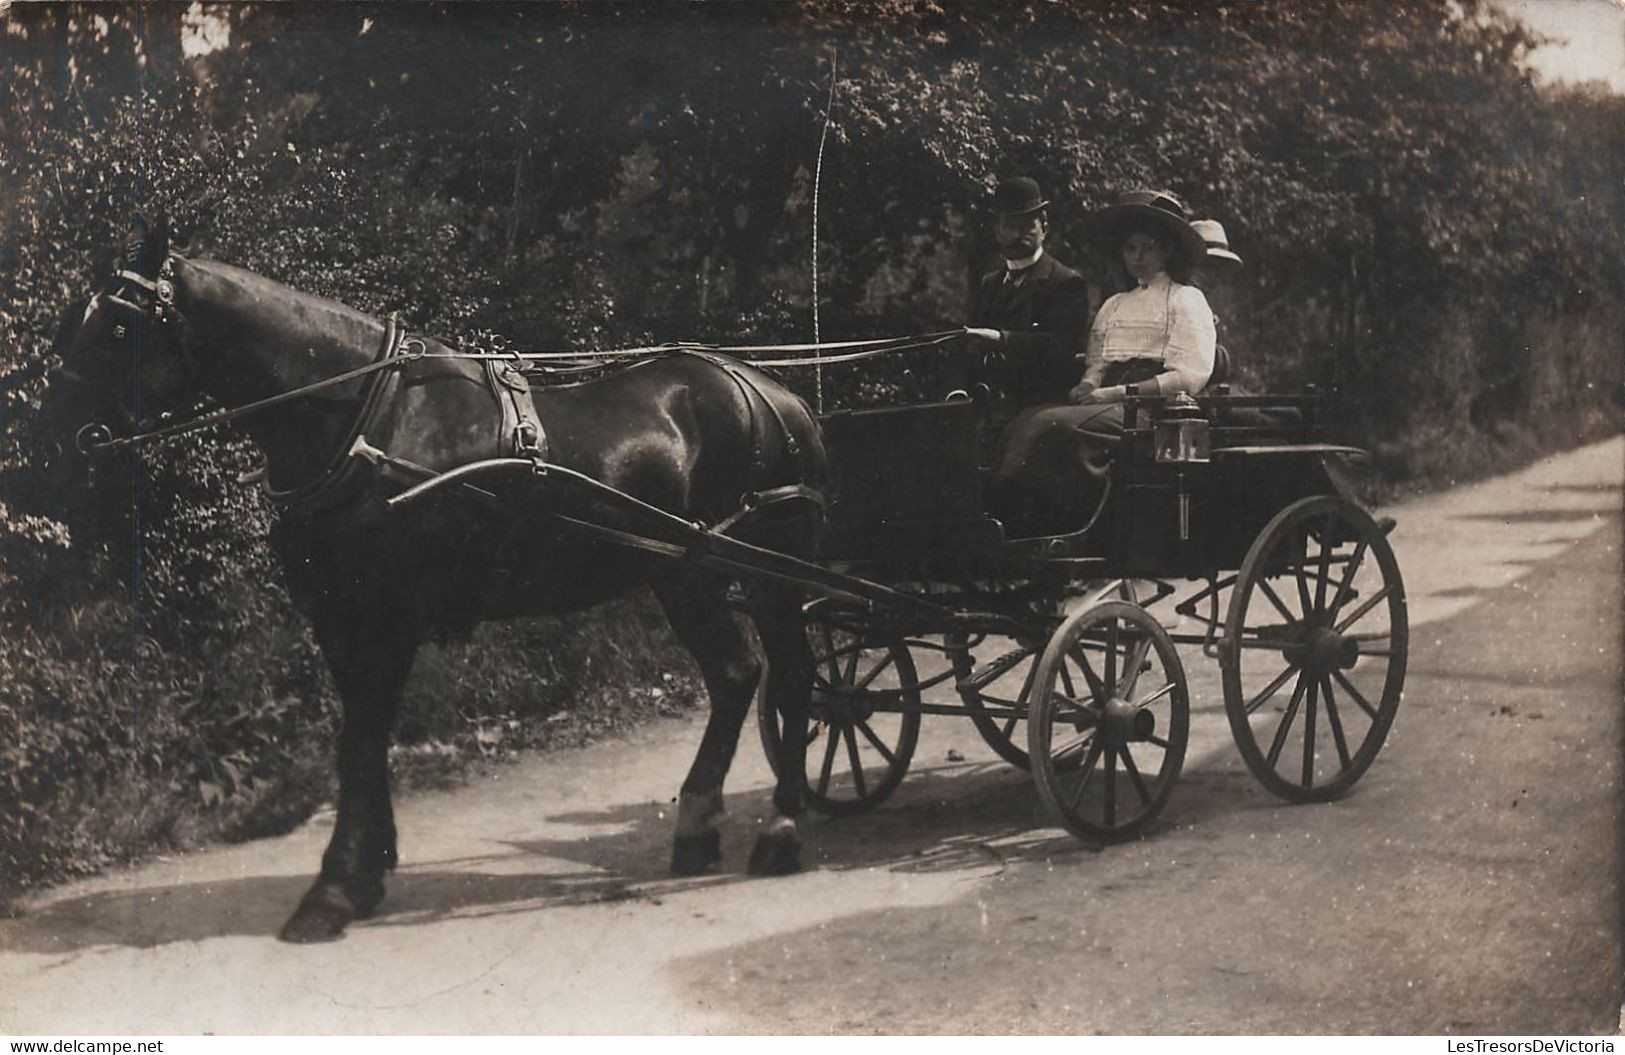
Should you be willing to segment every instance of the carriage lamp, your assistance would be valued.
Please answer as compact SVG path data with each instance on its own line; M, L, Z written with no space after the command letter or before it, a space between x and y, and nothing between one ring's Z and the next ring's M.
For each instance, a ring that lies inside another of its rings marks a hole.
M1159 415L1154 427L1154 458L1159 463L1191 464L1209 462L1211 452L1209 422L1194 398L1186 393L1179 393Z
M1185 466L1209 463L1211 454L1210 424L1196 401L1187 393L1179 393L1165 408L1154 424L1153 435L1154 460L1158 463L1178 466L1178 509L1179 537L1182 543L1189 540L1189 519L1190 497L1186 479Z

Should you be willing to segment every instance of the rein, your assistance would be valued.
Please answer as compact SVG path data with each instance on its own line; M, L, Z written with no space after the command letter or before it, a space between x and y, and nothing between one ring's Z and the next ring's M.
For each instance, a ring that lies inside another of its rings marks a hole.
M169 438L235 420L271 407L426 357L426 343L420 338L413 337L399 342L401 332L397 318L393 315L388 318L382 355L369 364L240 406L213 411L185 421L124 437L88 437L79 445L84 454L98 454ZM437 355L434 358L449 358L453 356Z
M829 349L846 350L834 356L795 356L742 360L745 365L773 367L823 366L860 361L892 353L939 346L961 338L966 331L962 328L914 336L778 345L714 345L691 341L583 352L497 352L469 351L429 352L424 338L402 336L396 315L389 316L381 357L366 365L239 406L208 412L195 418L127 436L115 437L101 424L88 425L80 431L79 449L87 455L104 454L174 437L232 421L383 371L422 360L504 361L522 363L592 360L610 362L689 352L731 355L738 353L783 352L796 353Z

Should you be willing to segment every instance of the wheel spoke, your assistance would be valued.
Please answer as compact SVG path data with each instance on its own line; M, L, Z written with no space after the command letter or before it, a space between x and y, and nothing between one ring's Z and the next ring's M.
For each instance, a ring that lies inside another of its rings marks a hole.
M824 646L823 660L827 668L827 680L831 687L837 684L839 679L839 669L836 650L832 631L828 624L823 624L820 628Z
M1297 713L1306 689L1306 678L1300 675L1289 705L1277 729L1267 756L1268 763L1273 768L1285 743L1290 726Z
M866 721L858 721L857 727L874 748L884 757L888 765L894 765L896 761L894 754L875 733Z
M1285 669L1262 691L1247 704L1245 710L1248 715L1253 714L1268 698L1272 697L1299 668L1296 664L1289 663Z
M1340 670L1333 670L1332 674L1339 684L1350 696L1354 701L1368 716L1374 723L1378 718L1378 713L1353 684Z
M1083 650L1079 647L1071 653L1084 675L1091 693L1095 699L1102 702L1109 697L1104 684L1094 670ZM1064 662L1061 669L1065 670Z
M1001 734L1008 740L1012 739L1014 730L1016 725L1019 720L1019 716L1009 718L1007 722L1001 727Z
M1125 771L1143 805L1149 805L1152 800L1148 789L1141 774L1132 759L1126 743L1117 749Z
M1319 683L1319 679L1311 681L1308 687L1305 714L1305 729L1303 738L1302 781L1304 787L1312 787L1314 774L1315 742L1315 730Z
M1058 766L1063 763L1070 763L1071 759L1067 756L1083 755L1084 749L1090 746L1095 740L1092 730L1088 735L1082 736L1063 747L1052 751L1051 756L1052 765Z
M859 756L856 735L849 725L843 731L847 744L857 798L861 800L868 796L861 761Z
M1330 676L1322 678L1321 688L1325 706L1327 720L1332 732L1335 746L1337 750L1342 771L1350 767L1350 758L1344 732L1334 700Z
M1112 693L1117 687L1117 664L1119 641L1119 624L1115 618L1110 621L1104 667L1104 683L1108 693Z
M1303 617L1307 618L1312 610L1308 584L1305 574L1304 563L1308 555L1308 540L1306 534L1301 541L1302 547L1301 559L1294 564L1291 569L1295 579ZM1295 535L1293 542L1298 541Z
M1052 690L1051 695L1052 701L1063 706L1068 709L1090 719L1092 724L1098 724L1097 715L1090 705L1094 701L1084 702Z
M1151 694L1136 702L1138 706L1142 709L1149 706L1157 701L1173 692L1177 686L1175 682L1168 682Z
M1259 579L1258 584L1259 589L1288 622L1290 624L1300 622L1299 617L1293 614L1285 603L1280 597L1267 579Z
M1262 635L1262 631L1255 631L1253 636L1242 636L1237 639L1237 646L1242 649L1247 649L1273 651L1280 651L1296 643L1288 637L1266 637ZM1290 627L1277 627L1273 626L1265 629L1272 630L1290 630ZM1244 628L1243 635L1248 634Z
M827 741L817 789L818 796L826 798L832 774L835 756L838 749L839 738L833 726L826 726Z
M888 649L885 656L876 666L860 679L852 684L852 691L865 689L871 683L885 670L892 666L895 658L893 653Z
M1388 596L1393 590L1393 585L1385 585L1383 589L1371 597L1350 615L1335 626L1337 633L1343 633L1374 607Z
M1092 775L1095 766L1098 762L1102 751L1103 745L1099 739L1092 739L1089 751L1080 769L1079 782L1069 798L1067 809L1069 814L1074 812Z
M843 686L850 686L854 684L857 667L864 649L859 642L854 641L846 657L846 668L840 683Z
M1369 547L1369 541L1362 538L1357 545L1330 604L1329 609L1334 619L1346 600L1346 596L1352 596L1352 583L1362 564Z
M1316 578L1315 599L1315 612L1323 611L1326 603L1326 592L1330 577L1331 560L1333 547L1332 538L1333 517L1329 510L1323 520L1320 544L1319 570Z
M1033 661L1028 667L1018 699L1023 702L1029 700L1033 683L1039 665L1035 656Z
M1130 699L1145 664L1146 658L1152 644L1151 636L1147 635L1135 644L1128 660L1120 696L1125 699Z

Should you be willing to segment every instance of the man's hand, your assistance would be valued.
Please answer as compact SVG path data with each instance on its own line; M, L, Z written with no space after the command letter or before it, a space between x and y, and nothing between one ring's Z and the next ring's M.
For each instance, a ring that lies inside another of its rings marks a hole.
M963 332L971 347L999 346L1003 344L1003 335L1000 330L988 328L967 327Z
M1088 381L1081 381L1070 390L1069 399L1072 404L1081 405L1092 403L1096 401L1095 394L1097 387L1095 383Z

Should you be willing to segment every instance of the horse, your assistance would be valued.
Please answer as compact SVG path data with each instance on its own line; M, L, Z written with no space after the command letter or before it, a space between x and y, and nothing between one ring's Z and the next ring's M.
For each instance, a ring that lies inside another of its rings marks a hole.
M538 387L431 337L403 337L398 325L228 264L188 255L159 224L133 244L134 257L66 311L33 432L34 460L53 488L89 487L98 457L133 447L204 400L247 411L237 420L262 456L266 487L282 505L271 540L297 604L309 618L342 703L336 823L315 879L279 933L286 942L331 941L377 909L398 853L386 756L393 720L419 644L488 620L573 612L649 585L701 674L711 703L708 720L679 797L670 868L678 875L704 874L719 863L722 787L757 690L783 723L770 820L752 849L749 872L770 875L798 871L812 659L801 619L802 591L783 578L743 584L700 563L624 547L583 525L638 534L637 502L699 525L719 525L744 542L805 559L817 554L825 457L817 421L802 400L761 372L718 356L679 354L648 359L594 380ZM462 481L399 511L389 502L432 475L519 453L536 469ZM554 474L606 485L597 492L551 486ZM754 502L774 490L806 501Z

